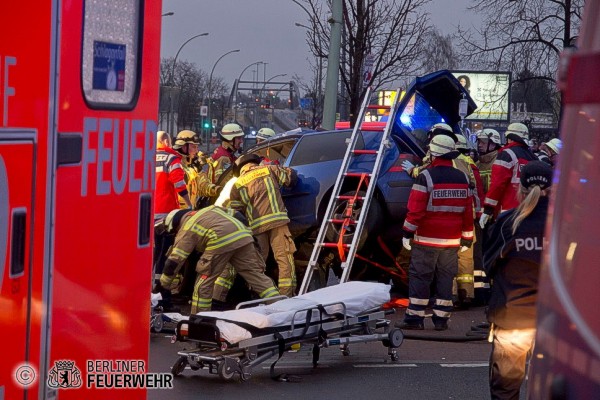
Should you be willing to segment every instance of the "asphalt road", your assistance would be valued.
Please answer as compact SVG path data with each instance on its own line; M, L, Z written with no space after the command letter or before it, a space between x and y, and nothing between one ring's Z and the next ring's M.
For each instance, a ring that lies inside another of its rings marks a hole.
M488 399L488 359L491 345L487 341L445 342L406 339L398 350L399 360L393 363L388 356L387 349L379 342L350 345L350 356L343 356L337 347L322 349L319 365L316 369L312 368L312 347L308 344L295 353L287 352L277 365L277 372L292 374L301 378L299 382L280 382L269 379L269 366L274 358L254 368L250 381L243 382L238 379L223 381L216 375L209 374L207 370L194 371L187 369L176 379L172 390L149 390L148 399L284 399L288 400L317 398L342 399ZM450 321L450 330L436 333L430 320L426 322L426 331L411 333L436 338L464 336L471 326L484 320L483 307L469 310L455 312ZM177 358L177 352L182 343L170 344L169 334L161 333L151 336L150 367L151 372L168 372ZM392 317L395 321L402 317L404 311L400 311Z

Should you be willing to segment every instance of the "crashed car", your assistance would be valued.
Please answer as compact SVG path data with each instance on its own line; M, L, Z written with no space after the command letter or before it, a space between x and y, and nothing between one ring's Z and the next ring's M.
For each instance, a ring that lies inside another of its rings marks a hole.
M391 134L392 142L385 154L374 194L359 243L359 254L352 271L354 276L374 271L369 266L398 265L397 258L402 249L400 232L407 210L408 198L414 180L400 167L403 160L419 163L426 151L426 136L430 126L442 121L456 127L460 122L459 111L459 101L464 98L468 100L467 115L471 114L477 106L449 71L440 71L415 79L399 102ZM293 188L282 188L282 195L291 221L289 227L295 239L298 250L295 256L298 266L299 280L303 273L302 266L307 264L347 148L346 141L351 135L352 130L343 130L287 133L278 135L247 150L284 166L293 168L298 173L298 182ZM365 125L361 129L356 149L373 149L379 147L382 131ZM354 157L349 170L355 172L371 172L374 159L372 155L359 155ZM355 194L358 188L358 177L354 180L346 178L341 191L343 195ZM331 228L327 235L329 240L336 241L340 235ZM349 243L355 233L349 228L345 233L344 242ZM341 213L347 206L342 203L336 209ZM232 176L228 172L222 178L224 182ZM360 201L354 210L359 213Z

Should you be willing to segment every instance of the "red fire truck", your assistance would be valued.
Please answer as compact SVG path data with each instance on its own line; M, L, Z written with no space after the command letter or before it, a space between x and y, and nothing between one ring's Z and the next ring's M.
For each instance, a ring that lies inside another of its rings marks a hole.
M151 279L151 230L159 72L161 1L105 0L68 1L35 0L31 1L3 1L0 16L0 229L0 341L3 347L0 365L0 400L24 398L96 399L105 398L145 398L145 388L120 392L87 389L84 374L89 360L136 360L138 366L147 363L149 346L149 318Z
M600 171L598 164L600 152L600 82L598 75L600 68L600 2L588 1L585 5L583 25L577 43L579 49L564 51L559 76L562 85L564 105L561 134L564 144L556 172L554 192L546 236L547 242L539 290L537 335L528 382L529 399L597 399L600 395L600 315L598 311L600 302L600 264L598 258L598 246L600 234L600 213L598 209L598 198L600 194Z

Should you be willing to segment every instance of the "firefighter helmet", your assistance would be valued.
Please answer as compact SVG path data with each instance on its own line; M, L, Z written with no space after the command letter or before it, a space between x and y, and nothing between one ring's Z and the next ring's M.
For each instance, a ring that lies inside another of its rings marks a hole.
M175 149L183 147L186 144L195 144L199 145L201 142L199 137L194 131L188 130L181 130L177 135L173 147Z
M449 136L444 134L439 134L434 136L431 141L429 145L430 154L437 157L445 155L455 150L455 143L453 139Z
M224 125L221 130L221 136L224 140L228 141L232 141L234 138L243 136L244 134L243 130L242 129L238 124L234 123L231 123Z
M256 136L257 139L266 140L274 136L275 136L275 132L273 129L267 128L261 128L258 132Z
M177 209L168 213L164 220L165 232L169 234L174 234L178 230L181 221L184 216L190 210L183 210Z
M243 166L249 163L260 164L262 160L261 157L256 154L250 153L240 156L234 163L233 168L233 172L234 176L239 177Z
M500 146L501 144L501 137L499 133L494 129L489 128L485 128L477 133L477 139L487 139Z
M455 143L458 141L457 136L449 125L445 123L438 123L433 125L430 129L428 133L429 140L432 140L432 138L438 135L444 135L449 137L452 138Z
M470 148L467 141L466 137L462 134L457 134L457 141L455 145L455 148L458 150L469 150Z
M506 138L525 144L528 139L528 130L527 126L521 123L511 123L507 128L505 135Z
M562 147L562 142L561 140L557 138L554 138L544 144L557 155L559 154Z

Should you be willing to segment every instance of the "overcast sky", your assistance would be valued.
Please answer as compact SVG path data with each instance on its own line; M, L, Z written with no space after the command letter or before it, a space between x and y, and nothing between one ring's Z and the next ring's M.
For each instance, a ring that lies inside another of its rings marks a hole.
M310 78L309 65L307 58L311 56L305 40L305 29L295 26L295 22L307 25L307 17L303 10L290 0L163 0L163 13L174 12L172 16L162 17L162 34L161 57L173 57L182 44L193 35L209 32L208 36L196 38L184 46L177 59L196 63L198 67L209 73L220 56L231 50L239 49L240 52L227 55L216 65L213 76L224 78L228 85L232 84L246 66L257 61L263 61L267 63L265 72L263 65L259 68L257 80L268 79L279 74L288 74L273 81L288 81L296 74L305 78ZM442 32L451 33L459 23L463 25L470 25L474 17L465 10L470 0L433 0L427 8L431 19ZM252 80L257 77L250 67L243 75L242 80Z

